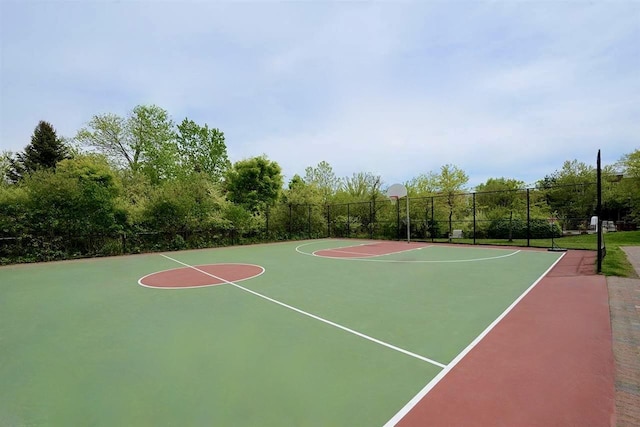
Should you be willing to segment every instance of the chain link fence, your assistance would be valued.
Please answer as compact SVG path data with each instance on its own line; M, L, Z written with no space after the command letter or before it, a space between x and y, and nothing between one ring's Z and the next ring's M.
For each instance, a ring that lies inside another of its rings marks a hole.
M408 217L406 198L393 202L385 198L349 203L325 205L276 204L268 209L249 227L229 226L211 229L155 230L140 230L100 235L33 235L9 236L0 234L0 263L28 262L196 248L201 248L276 241L330 237L428 241L433 242L550 247L551 239L566 236L595 233L593 219L596 209L596 183L579 183L569 186L492 192L456 193L408 199ZM606 221L610 232L616 229L612 221Z

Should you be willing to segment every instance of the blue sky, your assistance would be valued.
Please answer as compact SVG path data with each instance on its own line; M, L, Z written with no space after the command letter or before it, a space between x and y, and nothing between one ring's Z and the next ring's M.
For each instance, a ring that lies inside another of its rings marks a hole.
M231 161L263 154L280 163L287 180L325 159L340 178L360 171L380 174L386 184L405 181L449 163L466 170L472 187L491 177L509 177L531 183L560 168L566 159L595 164L597 150L602 148L603 164L610 164L640 147L640 2L617 1L383 2L260 1L224 2L186 1L0 1L0 150L22 151L39 119L51 122L61 136L72 137L93 115L110 112L124 116L138 104L155 104L167 110L177 123L186 117L224 131Z

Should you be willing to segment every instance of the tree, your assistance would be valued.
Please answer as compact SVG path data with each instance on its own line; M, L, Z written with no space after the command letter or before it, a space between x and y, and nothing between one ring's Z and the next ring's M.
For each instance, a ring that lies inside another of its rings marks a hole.
M137 146L141 147L141 171L149 177L154 184L164 180L172 179L177 176L180 165L178 159L178 153L175 135L173 128L174 124L166 110L154 105L149 106L139 105L133 109L128 121L128 128Z
M17 153L14 159L10 159L10 167L6 177L13 182L20 181L26 175L41 169L54 169L57 163L65 159L70 157L68 148L64 143L62 139L58 138L55 130L51 124L45 121L40 121L34 130L30 144L27 145L23 153Z
M465 193L465 186L468 181L468 177L466 173L454 165L448 164L441 167L439 174L433 176L435 187L445 198L449 213L448 219L449 229L449 237L451 240L452 228L452 219L454 212L467 208L466 199L459 197Z
M11 168L11 161L13 158L13 153L9 151L5 151L3 150L0 154L0 186L10 183L8 175Z
M341 181L335 174L329 163L325 161L321 161L315 168L311 167L307 167L305 170L305 175L304 180L307 184L316 186L320 189L322 196L322 203L326 204L337 191L340 187Z
M612 185L613 189L613 197L625 214L624 220L636 224L640 223L640 148L623 156L616 165L620 172Z
M183 231L205 230L223 224L222 216L228 202L225 201L218 186L210 181L207 175L203 173L196 173L188 176L180 177L175 180L165 182L153 189L148 201L145 205L142 214L142 223L153 230L159 230L172 233Z
M256 213L262 211L265 207L273 205L278 198L282 188L283 183L283 179L280 166L263 155L258 157L242 160L235 163L231 169L227 171L225 178L225 185L227 192L227 197L231 202L236 203L242 206L250 212Z
M369 172L359 172L354 174L350 177L346 177L341 181L343 182L342 189L354 200L377 200L381 194L382 179L379 175L375 175Z
M108 233L120 230L126 223L126 213L119 199L121 188L118 178L105 159L97 155L81 155L71 159L66 159L60 162L55 170L40 170L32 174L24 183L29 195L30 210L32 214L31 225L37 234L69 235L82 235L98 233Z
M89 122L86 128L82 128L76 135L76 140L83 145L94 148L105 155L117 166L126 167L133 173L143 173L155 184L163 180L174 178L178 173L180 165L175 134L173 130L173 123L166 110L154 105L147 106L140 105L135 107L127 117L123 118L114 114L105 114L94 116Z
M206 125L200 126L193 121L185 118L182 123L178 125L177 144L182 166L190 172L202 172L207 174L213 182L219 182L230 165L227 155L227 150L223 133L218 129L214 128L210 128Z
M106 114L96 115L88 122L87 127L79 130L75 138L79 142L83 145L94 148L105 155L116 165L120 167L126 167L134 172L138 171L142 147L134 141L127 126L127 119L110 113Z
M558 216L563 219L564 226L571 229L576 228L581 224L586 224L589 220L590 216L594 214L596 205L596 173L595 168L576 160L564 162L562 169L558 170L538 181L537 186L544 193L551 212L557 212Z
M524 186L524 182L519 180L502 178L489 178L486 183L476 186L476 203L478 208L485 211L488 218L494 220L501 220L507 213L509 218L509 234L508 238L511 243L513 237L513 225L514 213L521 212L524 207L526 207L526 202L522 197Z

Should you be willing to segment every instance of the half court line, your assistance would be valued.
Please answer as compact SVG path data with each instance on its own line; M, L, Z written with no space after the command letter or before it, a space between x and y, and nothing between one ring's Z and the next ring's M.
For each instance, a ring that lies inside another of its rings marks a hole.
M441 363L434 360L409 351L372 337L321 317L307 312L249 289L220 277L209 273L189 264L185 263L163 254L158 254L172 261L190 268L244 291L271 302L296 312L347 332L388 348L423 361L444 369L447 365Z

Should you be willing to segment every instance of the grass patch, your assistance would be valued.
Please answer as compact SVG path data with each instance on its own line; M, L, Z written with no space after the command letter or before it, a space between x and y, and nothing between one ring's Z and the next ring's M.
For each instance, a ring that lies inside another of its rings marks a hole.
M620 246L640 246L640 231L623 231L603 234L607 250L602 266L602 274L609 276L632 277L638 277L635 271ZM554 244L558 247L570 249L597 250L597 234L587 234L585 235L567 236L554 239ZM504 239L477 239L476 244L515 246L527 246L527 239L515 239L510 242ZM550 248L553 240L549 239L530 239L530 247ZM473 244L473 239L454 239L452 243L458 243ZM436 239L437 242L449 242L445 239Z

